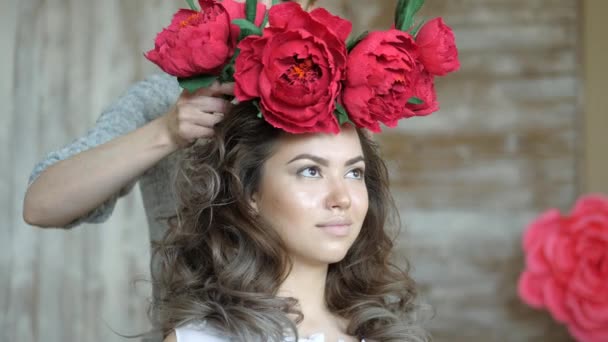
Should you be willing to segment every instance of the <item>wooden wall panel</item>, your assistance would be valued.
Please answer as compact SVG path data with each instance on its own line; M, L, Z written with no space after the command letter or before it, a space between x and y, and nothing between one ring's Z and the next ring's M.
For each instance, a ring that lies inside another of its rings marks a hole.
M401 121L398 129L390 130L379 136L391 171L393 192L398 202L404 227L399 246L400 254L409 256L417 279L423 288L423 300L435 307L436 315L428 325L436 341L570 341L568 333L545 313L527 308L517 298L515 285L523 264L520 239L524 227L537 213L550 207L569 208L579 191L577 163L581 147L580 126L580 59L578 50L581 18L578 1L537 0L493 1L455 0L451 1L427 1L422 16L442 16L455 29L462 65L460 72L437 80L437 88L442 110L428 117ZM320 1L324 4L357 19L355 30L361 31L366 27L385 28L390 25L393 1L376 2L374 6L365 1Z
M605 39L605 35L608 30L608 24L605 19L605 13L608 13L608 3L600 0L585 0L583 6L585 19L581 25L583 32L581 36L583 41L584 83L584 95L581 102L581 106L585 113L585 119L582 126L584 130L583 134L584 150L580 159L581 167L580 178L585 192L600 192L608 195L608 158L606 152L608 144L608 136L606 132L608 128L608 97L606 97L606 79L608 79L608 67L605 63L608 59L608 40Z
M111 219L103 225L85 225L71 231L43 230L27 226L21 218L22 202L28 178L34 164L50 151L67 143L91 127L102 109L127 89L128 85L156 69L142 57L143 50L150 45L157 30L165 25L167 19L180 4L163 1L46 1L30 0L15 2L2 2L1 21L2 42L9 47L7 63L1 63L3 112L1 117L2 141L9 151L2 149L2 187L9 191L3 192L2 220L0 258L0 341L74 342L79 341L123 341L114 331L124 334L138 334L149 328L145 312L151 287L138 279L149 279L148 270L149 251L147 226L138 190L121 201Z
M428 0L423 16L442 16L454 27L461 52L462 71L437 82L442 110L429 117L407 120L379 137L391 172L393 187L405 228L399 240L399 253L410 257L425 300L436 309L436 317L427 324L438 341L569 341L566 331L544 313L525 308L515 296L515 281L523 265L519 238L526 223L538 212L549 207L568 208L580 189L575 165L581 148L579 94L580 81L578 41L582 19L577 0ZM9 51L0 57L0 100L4 105L0 120L0 142L9 148L0 150L0 208L3 221L0 242L0 341L123 341L111 329L128 335L148 328L145 311L149 285L133 282L146 277L149 254L145 219L138 191L121 200L112 218L105 224L84 226L71 231L41 230L26 225L21 218L21 205L28 175L36 161L87 130L101 111L131 83L156 70L141 54L152 45L153 37L182 3L159 0L102 1L80 0L26 0L0 3L0 38ZM319 3L355 21L355 30L388 27L395 1L323 0Z

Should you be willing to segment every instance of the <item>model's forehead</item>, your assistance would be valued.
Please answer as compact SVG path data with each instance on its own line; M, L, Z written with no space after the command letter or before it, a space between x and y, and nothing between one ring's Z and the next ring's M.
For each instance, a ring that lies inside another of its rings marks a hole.
M362 150L360 140L356 130L351 126L343 126L339 134L323 133L299 134L285 134L279 140L275 148L274 159L279 159L284 160L302 154L310 154L321 158L338 162L362 155Z

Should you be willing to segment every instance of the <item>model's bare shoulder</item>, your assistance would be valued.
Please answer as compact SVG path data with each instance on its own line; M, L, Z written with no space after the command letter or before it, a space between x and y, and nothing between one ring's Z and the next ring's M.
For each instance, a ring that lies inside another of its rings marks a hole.
M163 342L177 342L177 337L175 331L173 331L167 336L166 336Z

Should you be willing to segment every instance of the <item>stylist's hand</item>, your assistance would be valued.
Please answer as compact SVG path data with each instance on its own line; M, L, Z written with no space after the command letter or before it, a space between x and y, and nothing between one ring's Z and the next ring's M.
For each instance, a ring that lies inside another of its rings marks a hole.
M184 90L173 107L166 115L167 128L172 142L177 146L182 148L190 145L200 138L208 138L214 135L214 125L221 121L226 113L228 113L232 107L231 103L222 97L224 95L234 95L234 83L225 83L221 84L217 81L209 87L201 89L194 93Z

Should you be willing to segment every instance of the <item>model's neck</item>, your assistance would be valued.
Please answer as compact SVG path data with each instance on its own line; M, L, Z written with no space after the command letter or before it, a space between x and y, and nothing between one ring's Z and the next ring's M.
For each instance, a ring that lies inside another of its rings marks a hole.
M312 265L299 262L294 262L290 273L281 285L279 289L279 296L286 297L293 297L299 300L300 309L305 316L316 315L324 312L328 312L325 300L325 291L328 265Z
M303 321L298 325L298 331L301 336L308 336L312 334L321 332L332 336L339 337L346 336L346 332L347 321L342 318L335 315L328 309L325 297L326 293L326 283L328 268L328 264L314 266L309 264L294 262L292 270L284 282L280 285L278 295L282 297L292 297L297 299L299 304L299 309L304 317Z

